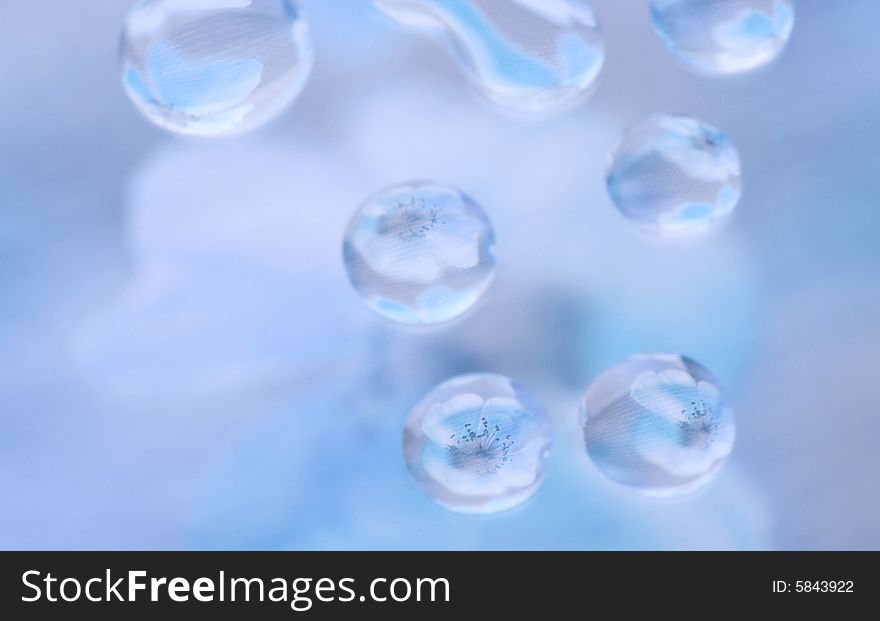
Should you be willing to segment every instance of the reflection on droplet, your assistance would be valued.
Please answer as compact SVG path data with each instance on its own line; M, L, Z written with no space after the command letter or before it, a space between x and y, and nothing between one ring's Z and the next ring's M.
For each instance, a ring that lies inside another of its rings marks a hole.
M370 198L360 207L350 224L344 240L344 261L351 283L371 308L381 315L396 322L414 325L431 325L455 319L474 306L483 297L495 274L494 235L490 222L481 208L470 198L455 188L429 183L414 183L389 188Z
M738 153L726 136L717 128L687 116L673 115L656 115L626 131L625 137L612 154L607 179L607 187L613 201L626 218L647 233L663 237L671 237L700 234L713 230L727 220L739 202L741 191L740 163Z
M418 403L407 420L404 433L404 455L411 475L425 492L445 508L462 513L483 514L509 509L522 503L535 492L543 479L551 442L549 428L542 408L512 380L503 376L483 373L455 377L439 385Z
M711 75L723 75L749 71L772 61L784 48L793 29L794 11L791 0L652 0L651 7L655 28L668 48L682 65L699 73Z
M479 91L495 104L517 112L544 113L569 109L580 103L588 96L604 62L604 47L600 27L589 5L581 0L374 0L374 4L383 12L406 25L442 33L448 41L450 50L460 67Z
M720 391L717 380L702 366L683 356L667 354L643 354L633 356L602 374L589 386L584 403L583 417L586 447L593 462L609 479L636 489L649 496L672 497L685 495L705 485L713 478L732 450L735 434L733 413Z
M313 55L312 44L306 22L297 0L141 0L129 12L121 40L122 76L124 88L136 107L153 123L172 132L191 135L214 136L241 133L269 121L289 105L302 89L311 71Z

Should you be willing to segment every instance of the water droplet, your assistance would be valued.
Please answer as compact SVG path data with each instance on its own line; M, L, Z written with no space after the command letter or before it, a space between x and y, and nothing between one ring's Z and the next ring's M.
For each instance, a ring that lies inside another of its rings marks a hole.
M442 506L461 513L482 514L506 510L521 504L535 492L543 479L551 442L549 426L542 408L512 380L504 376L482 373L455 377L437 386L415 406L407 420L404 432L404 455L410 473L423 490Z
M286 108L302 89L311 71L313 56L312 43L304 16L296 0L141 0L129 12L121 40L122 77L124 88L136 107L153 123L172 132L203 136L231 135L247 131L270 120Z
M590 6L582 0L511 0L504 2L493 0L374 0L374 4L382 11L403 24L439 33L445 36L456 62L476 88L491 102L516 112L545 113L570 109L587 98L604 62L604 47L600 26Z
M648 496L671 497L686 495L705 485L712 479L731 452L735 436L734 417L719 388L717 380L702 366L685 357L669 354L638 354L598 376L587 391L583 410L586 447L593 462L611 480L634 488Z
M613 201L626 218L647 233L663 237L671 237L700 234L713 230L725 222L738 204L741 193L741 178L739 156L734 146L719 129L690 117L677 115L656 115L628 130L621 143L613 152L607 177L608 191Z
M724 75L752 70L773 60L784 48L790 36L794 21L794 10L791 0L652 0L651 9L655 27L665 44L683 66L699 73L711 75Z
M344 239L344 261L352 285L374 311L393 321L413 325L432 325L455 319L473 307L483 296L493 280L495 269L493 229L486 215L476 202L455 188L426 182L419 182L389 188L370 198L360 207L349 226Z

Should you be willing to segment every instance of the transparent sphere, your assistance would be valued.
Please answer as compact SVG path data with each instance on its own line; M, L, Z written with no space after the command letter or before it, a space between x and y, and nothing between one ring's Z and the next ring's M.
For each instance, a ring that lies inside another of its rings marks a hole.
M372 0L380 10L405 25L441 33L459 66L482 94L497 105L517 112L544 113L570 109L587 98L604 62L604 46L600 26L590 6L582 0Z
M688 494L708 483L731 453L735 437L734 416L714 377L702 366L683 356L671 354L638 354L604 372L588 388L582 411L586 446L591 459L609 479L654 497L674 497Z
M738 203L741 195L741 174L738 152L727 137L717 128L687 116L673 115L656 115L628 130L622 141L612 153L606 180L609 193L613 201L626 218L644 232L661 237L673 237L701 234L716 228L727 220Z
M129 12L121 40L122 78L125 90L138 109L153 123L170 131L187 135L218 136L241 133L269 121L289 105L302 89L310 73L313 60L312 43L304 16L296 0L141 0Z
M794 10L791 0L652 0L651 9L655 28L668 48L683 66L699 73L711 75L724 75L748 71L768 63L780 53L789 39L794 24Z
M482 514L505 510L521 504L535 492L543 479L551 445L550 431L543 409L511 379L500 375L481 373L455 377L437 386L412 409L404 430L404 455L410 473L425 493L447 509L463 513Z
M390 320L404 324L427 326L453 320L474 306L483 297L495 275L494 234L489 220L477 203L456 188L425 182L417 182L387 189L368 199L357 211L346 232L343 250L345 264L351 284L373 310Z

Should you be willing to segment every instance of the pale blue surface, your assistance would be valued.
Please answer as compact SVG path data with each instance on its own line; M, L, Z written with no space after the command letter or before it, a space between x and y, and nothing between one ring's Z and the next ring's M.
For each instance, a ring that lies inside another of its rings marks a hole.
M176 141L145 123L120 88L116 47L126 3L108 0L79 3L39 1L5 4L0 30L0 333L0 546L7 548L563 548L880 548L878 420L875 394L880 344L880 151L880 73L870 70L880 57L875 30L880 8L874 0L797 1L797 25L785 53L763 71L712 81L681 70L654 33L648 8L641 2L593 1L606 35L607 62L593 100L572 113L542 124L516 122L483 107L462 82L457 68L433 42L398 29L360 0L309 1L317 55L313 76L296 104L265 130L223 143ZM461 323L425 335L385 326L349 287L338 247L352 211L377 188L427 176L467 189L491 215L498 243L498 275L484 305ZM587 459L576 411L587 385L604 370L635 351L683 351L716 374L737 414L737 446L716 480L686 502L654 502L608 482ZM491 518L457 516L432 503L411 481L401 455L401 431L409 410L439 381L474 370L502 373L527 385L549 412L555 443L544 484L522 508ZM659 111L687 113L722 127L739 148L745 182L742 200L729 224L711 238L682 245L654 245L633 234L604 191L605 158L626 127Z

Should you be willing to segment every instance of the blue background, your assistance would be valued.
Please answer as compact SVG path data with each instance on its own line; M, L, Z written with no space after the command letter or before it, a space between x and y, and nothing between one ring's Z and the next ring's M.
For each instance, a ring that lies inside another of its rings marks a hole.
M607 63L594 98L568 115L542 123L523 123L487 109L475 98L442 45L389 23L363 0L307 1L316 46L316 68L302 96L278 121L247 137L205 142L174 139L146 124L120 88L116 46L126 2L41 0L3 3L0 32L0 548L584 549L607 548L880 548L880 410L874 390L880 382L880 82L879 3L873 0L797 0L793 38L778 62L756 73L717 81L681 71L652 30L646 0L593 0L607 39ZM425 333L395 329L374 316L348 286L341 260L341 235L361 199L388 184L428 177L461 187L482 204L497 228L499 275L488 299L477 311L451 328ZM738 440L731 459L710 488L683 502L652 502L606 481L586 458L578 426L578 403L592 377L632 352L654 350L686 353L711 368L727 388L738 414ZM430 387L454 374L478 370L505 373L532 389L551 412L555 445L547 481L530 503L507 514L480 518L456 516L435 505L410 482L401 458L401 429L409 409ZM655 245L633 234L606 197L603 178L607 154L627 126L658 111L690 113L722 128L740 149L745 195L729 227L704 241Z

